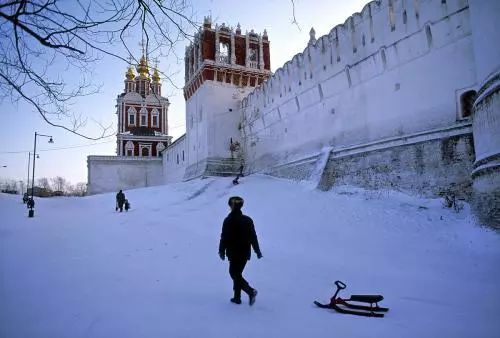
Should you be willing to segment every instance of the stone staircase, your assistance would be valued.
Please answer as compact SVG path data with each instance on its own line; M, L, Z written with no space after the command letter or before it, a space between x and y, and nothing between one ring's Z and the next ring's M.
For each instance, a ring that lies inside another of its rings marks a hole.
M184 178L185 181L201 177L212 176L221 176L225 177L232 176L236 176L239 172L241 162L241 158L233 158L211 157L203 160L188 167L186 170Z
M240 163L241 165L241 160L237 158L208 158L206 163L206 167L205 171L204 176L235 176L239 173Z

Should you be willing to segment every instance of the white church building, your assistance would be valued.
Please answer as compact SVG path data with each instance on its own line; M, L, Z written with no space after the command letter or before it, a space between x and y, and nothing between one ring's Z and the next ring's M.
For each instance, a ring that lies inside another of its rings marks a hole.
M270 44L267 33L242 32L224 25L213 25L210 18L206 18L193 43L186 48L185 65L186 133L171 144L167 127L168 101L158 99L159 92L135 96L138 110L149 102L148 95L153 95L163 129L146 141L137 139L133 153L120 150L117 157L89 157L89 194L188 180L213 175L224 176L235 175L243 162L246 173L261 173L299 180L309 180L319 172L318 188L327 190L337 185L348 184L372 189L389 188L426 196L452 195L467 200L482 223L500 227L500 0L380 0L367 3L360 13L355 13L342 24L334 27L327 35L317 38L312 29L307 46L273 74L270 70ZM135 141L136 131L120 129L118 143L128 149L125 141Z

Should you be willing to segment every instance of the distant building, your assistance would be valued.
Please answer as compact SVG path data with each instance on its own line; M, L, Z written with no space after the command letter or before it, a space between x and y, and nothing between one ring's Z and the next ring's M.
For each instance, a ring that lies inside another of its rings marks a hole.
M88 156L88 193L91 194L155 185L163 183L162 171L161 152L171 143L172 137L168 135L168 108L170 103L167 98L161 96L161 80L158 69L155 67L151 75L147 59L143 54L136 68L137 74L130 65L125 75L125 81L124 92L118 96L117 101L117 156Z
M171 138L168 134L168 108L170 103L167 98L161 96L161 84L158 69L154 69L152 76L150 77L148 63L143 55L137 68L138 75L136 75L132 66L128 68L125 81L125 91L118 96L117 103L118 126L117 141L117 156L159 157L161 153L171 142Z

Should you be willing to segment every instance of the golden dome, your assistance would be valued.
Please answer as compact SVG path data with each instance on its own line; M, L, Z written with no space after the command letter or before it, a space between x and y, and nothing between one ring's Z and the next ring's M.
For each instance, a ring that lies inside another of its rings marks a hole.
M152 77L153 82L158 83L159 83L161 79L157 68L155 68Z
M145 55L143 55L140 60L140 62L138 66L137 65L137 70L140 76L150 77L149 76L149 69L148 64L144 56Z
M132 66L129 66L127 71L126 74L126 79L129 80L133 80L135 78L135 74Z

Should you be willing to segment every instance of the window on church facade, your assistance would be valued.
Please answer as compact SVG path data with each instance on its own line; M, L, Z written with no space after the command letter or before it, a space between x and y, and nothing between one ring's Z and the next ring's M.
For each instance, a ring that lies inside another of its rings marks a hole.
M155 108L152 113L152 127L154 127L158 128L159 126L159 114L157 110Z
M140 126L146 126L148 125L147 116L147 110L144 108L142 108L140 112Z
M136 110L132 107L130 107L127 112L128 116L128 125L131 126L135 126L136 122Z
M127 152L127 156L133 156L133 150L132 149L128 149Z

